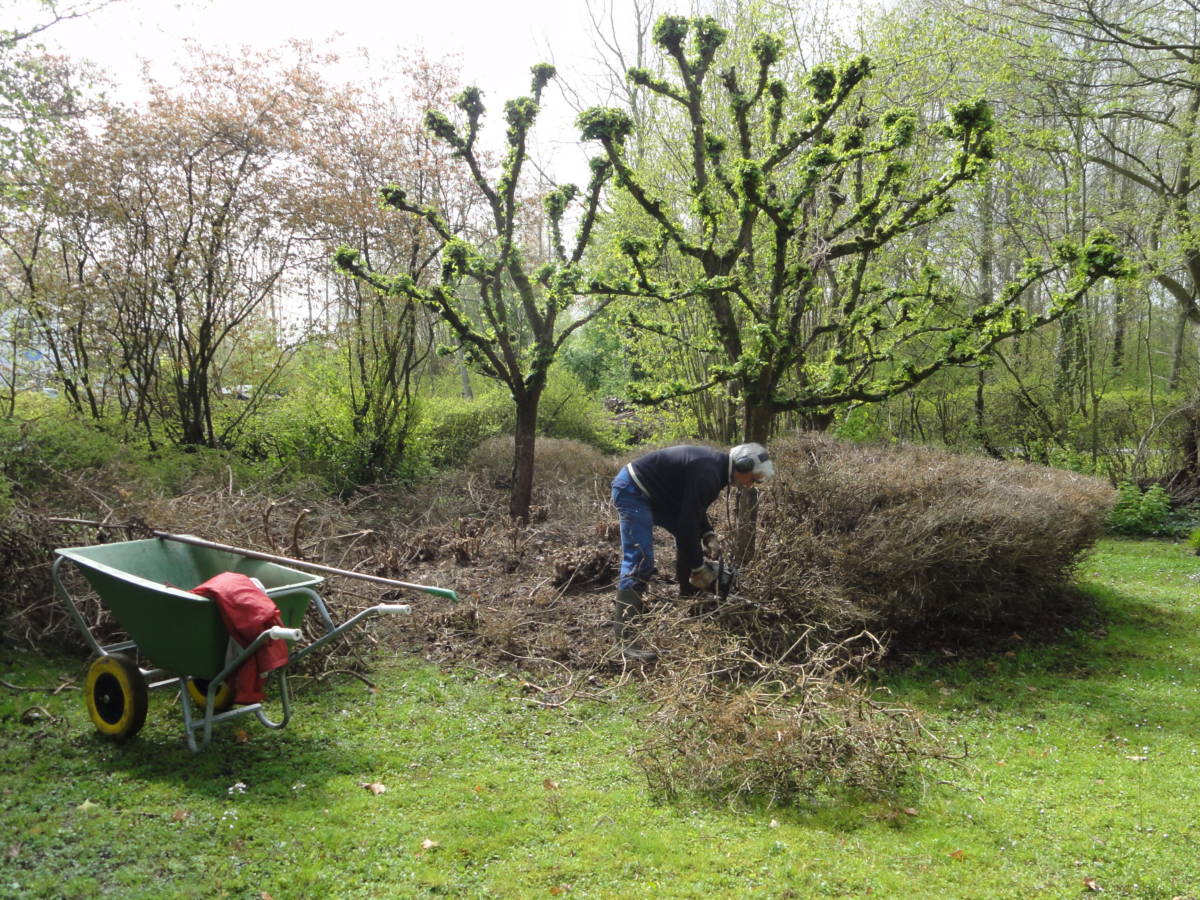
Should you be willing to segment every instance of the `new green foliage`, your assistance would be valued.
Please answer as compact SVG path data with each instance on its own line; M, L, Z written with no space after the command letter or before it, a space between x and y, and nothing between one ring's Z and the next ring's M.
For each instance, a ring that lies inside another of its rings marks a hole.
M1138 536L1152 536L1164 533L1171 508L1169 497L1161 485L1155 484L1143 491L1135 484L1124 482L1119 485L1117 498L1108 520L1110 528L1117 533Z
M974 363L1007 337L1032 331L1062 316L1100 279L1123 275L1126 267L1111 235L1097 231L1049 260L1032 260L993 302L971 306L956 282L943 278L928 258L920 265L895 265L951 208L961 186L981 176L995 155L995 124L990 104L976 96L949 105L939 120L931 110L873 106L864 89L874 67L867 56L814 66L801 81L775 76L787 45L776 37L756 35L749 59L739 62L726 30L713 20L666 16L653 31L664 60L660 69L632 68L628 79L652 93L682 125L654 135L660 143L649 163L636 163L627 148L633 120L619 109L587 109L578 119L584 138L599 142L614 170L618 188L638 213L614 243L624 262L626 289L641 300L626 314L629 327L675 339L677 354L696 353L706 361L699 371L642 382L640 395L647 402L697 394L725 384L742 410L741 433L748 439L766 439L780 413L827 414L841 404L877 402L910 389L944 368ZM1058 278L1044 307L1031 310L1028 296ZM684 306L702 309L703 320L684 327L679 314ZM654 168L682 160L670 183Z
M612 298L584 283L583 256L598 214L601 191L612 170L603 159L594 163L588 187L581 193L574 185L555 185L546 195L543 208L552 238L551 255L537 266L536 251L521 231L525 198L521 193L531 131L541 106L541 93L555 73L554 66L542 63L532 68L531 94L505 103L506 150L498 178L492 181L477 143L484 107L481 89L470 87L460 93L455 102L463 121L456 123L443 113L432 111L426 115L426 128L449 147L468 172L484 208L483 221L464 223L457 231L437 206L416 204L398 187L383 187L383 201L397 211L422 220L441 240L441 275L430 283L421 283L406 274L389 275L372 267L359 251L345 247L336 254L337 267L393 299L428 307L446 323L458 346L467 362L478 373L505 385L514 404L516 445L509 513L519 519L529 517L534 467L533 443L548 372L569 335L595 316ZM561 227L569 206L578 198L581 204L579 223L570 251L564 244ZM598 294L602 298L572 317L568 313L578 294Z

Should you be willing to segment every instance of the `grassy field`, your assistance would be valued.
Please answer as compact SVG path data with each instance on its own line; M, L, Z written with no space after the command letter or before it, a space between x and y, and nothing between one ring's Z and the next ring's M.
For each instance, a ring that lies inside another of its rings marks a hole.
M635 703L573 703L564 710L537 709L512 677L439 671L411 659L379 659L374 693L358 680L335 678L299 691L293 723L283 732L229 725L201 755L185 750L177 701L152 694L149 721L136 741L116 747L95 737L77 691L20 692L0 687L0 896L5 897L596 897L719 897L1056 898L1073 897L1200 898L1200 560L1174 544L1108 540L1081 566L1080 581L1100 601L1105 625L1071 634L1053 646L1031 647L1017 635L995 656L921 664L889 677L888 687L922 712L930 729L969 752L961 763L929 766L905 795L886 803L844 800L802 808L729 808L699 799L667 805L652 798L626 750L639 740ZM78 675L81 662L0 652L0 678L16 686L50 686Z

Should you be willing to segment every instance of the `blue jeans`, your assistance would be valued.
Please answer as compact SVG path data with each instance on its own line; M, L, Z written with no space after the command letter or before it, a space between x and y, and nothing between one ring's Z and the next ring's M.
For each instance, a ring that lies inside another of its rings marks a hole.
M649 499L631 479L627 469L623 468L612 481L612 501L619 514L622 557L618 589L634 589L640 593L645 591L649 580L655 571L653 537L654 517Z

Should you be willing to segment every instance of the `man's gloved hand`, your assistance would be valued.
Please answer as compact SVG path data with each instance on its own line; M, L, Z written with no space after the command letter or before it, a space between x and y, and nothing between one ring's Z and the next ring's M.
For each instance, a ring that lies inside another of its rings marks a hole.
M723 547L721 539L715 532L710 532L702 538L702 546L706 557L714 559L719 559L722 555Z
M689 579L690 584L695 587L702 590L711 589L716 577L712 569L706 565L702 565L692 569Z

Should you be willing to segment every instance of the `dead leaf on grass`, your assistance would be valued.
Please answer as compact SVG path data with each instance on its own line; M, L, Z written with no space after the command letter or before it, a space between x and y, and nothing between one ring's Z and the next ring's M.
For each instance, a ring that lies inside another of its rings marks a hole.
M1103 888L1098 883L1095 878L1087 877L1083 879L1083 886L1090 891L1097 892L1102 892Z
M901 810L904 814L915 817L919 814L917 809L913 807L906 807Z
M239 729L234 732L234 738L237 743L248 743L251 738L249 733L243 729Z
M429 851L439 847L440 843L429 838L425 838L421 843L421 847L423 851Z
M188 810L181 809L177 809L173 812L172 817L173 821L178 822L182 822L188 819L191 815Z
M359 785L377 796L387 791L386 785L378 782L364 782Z
M81 811L90 811L99 808L99 804L93 802L86 798L82 803L78 805L77 809Z
M550 888L550 894L557 896L567 893L571 890L572 886L571 884L560 884Z
M550 791L554 791L559 789L559 783L551 779L548 778L543 781L543 786L546 790Z
M10 860L14 860L20 857L24 845L20 843L10 845L5 854L6 858Z
M950 858L960 861L964 860L966 857L965 851L961 849L957 849L949 854Z
M1125 757L1127 760L1140 762L1148 760L1148 756L1144 755L1130 755Z

